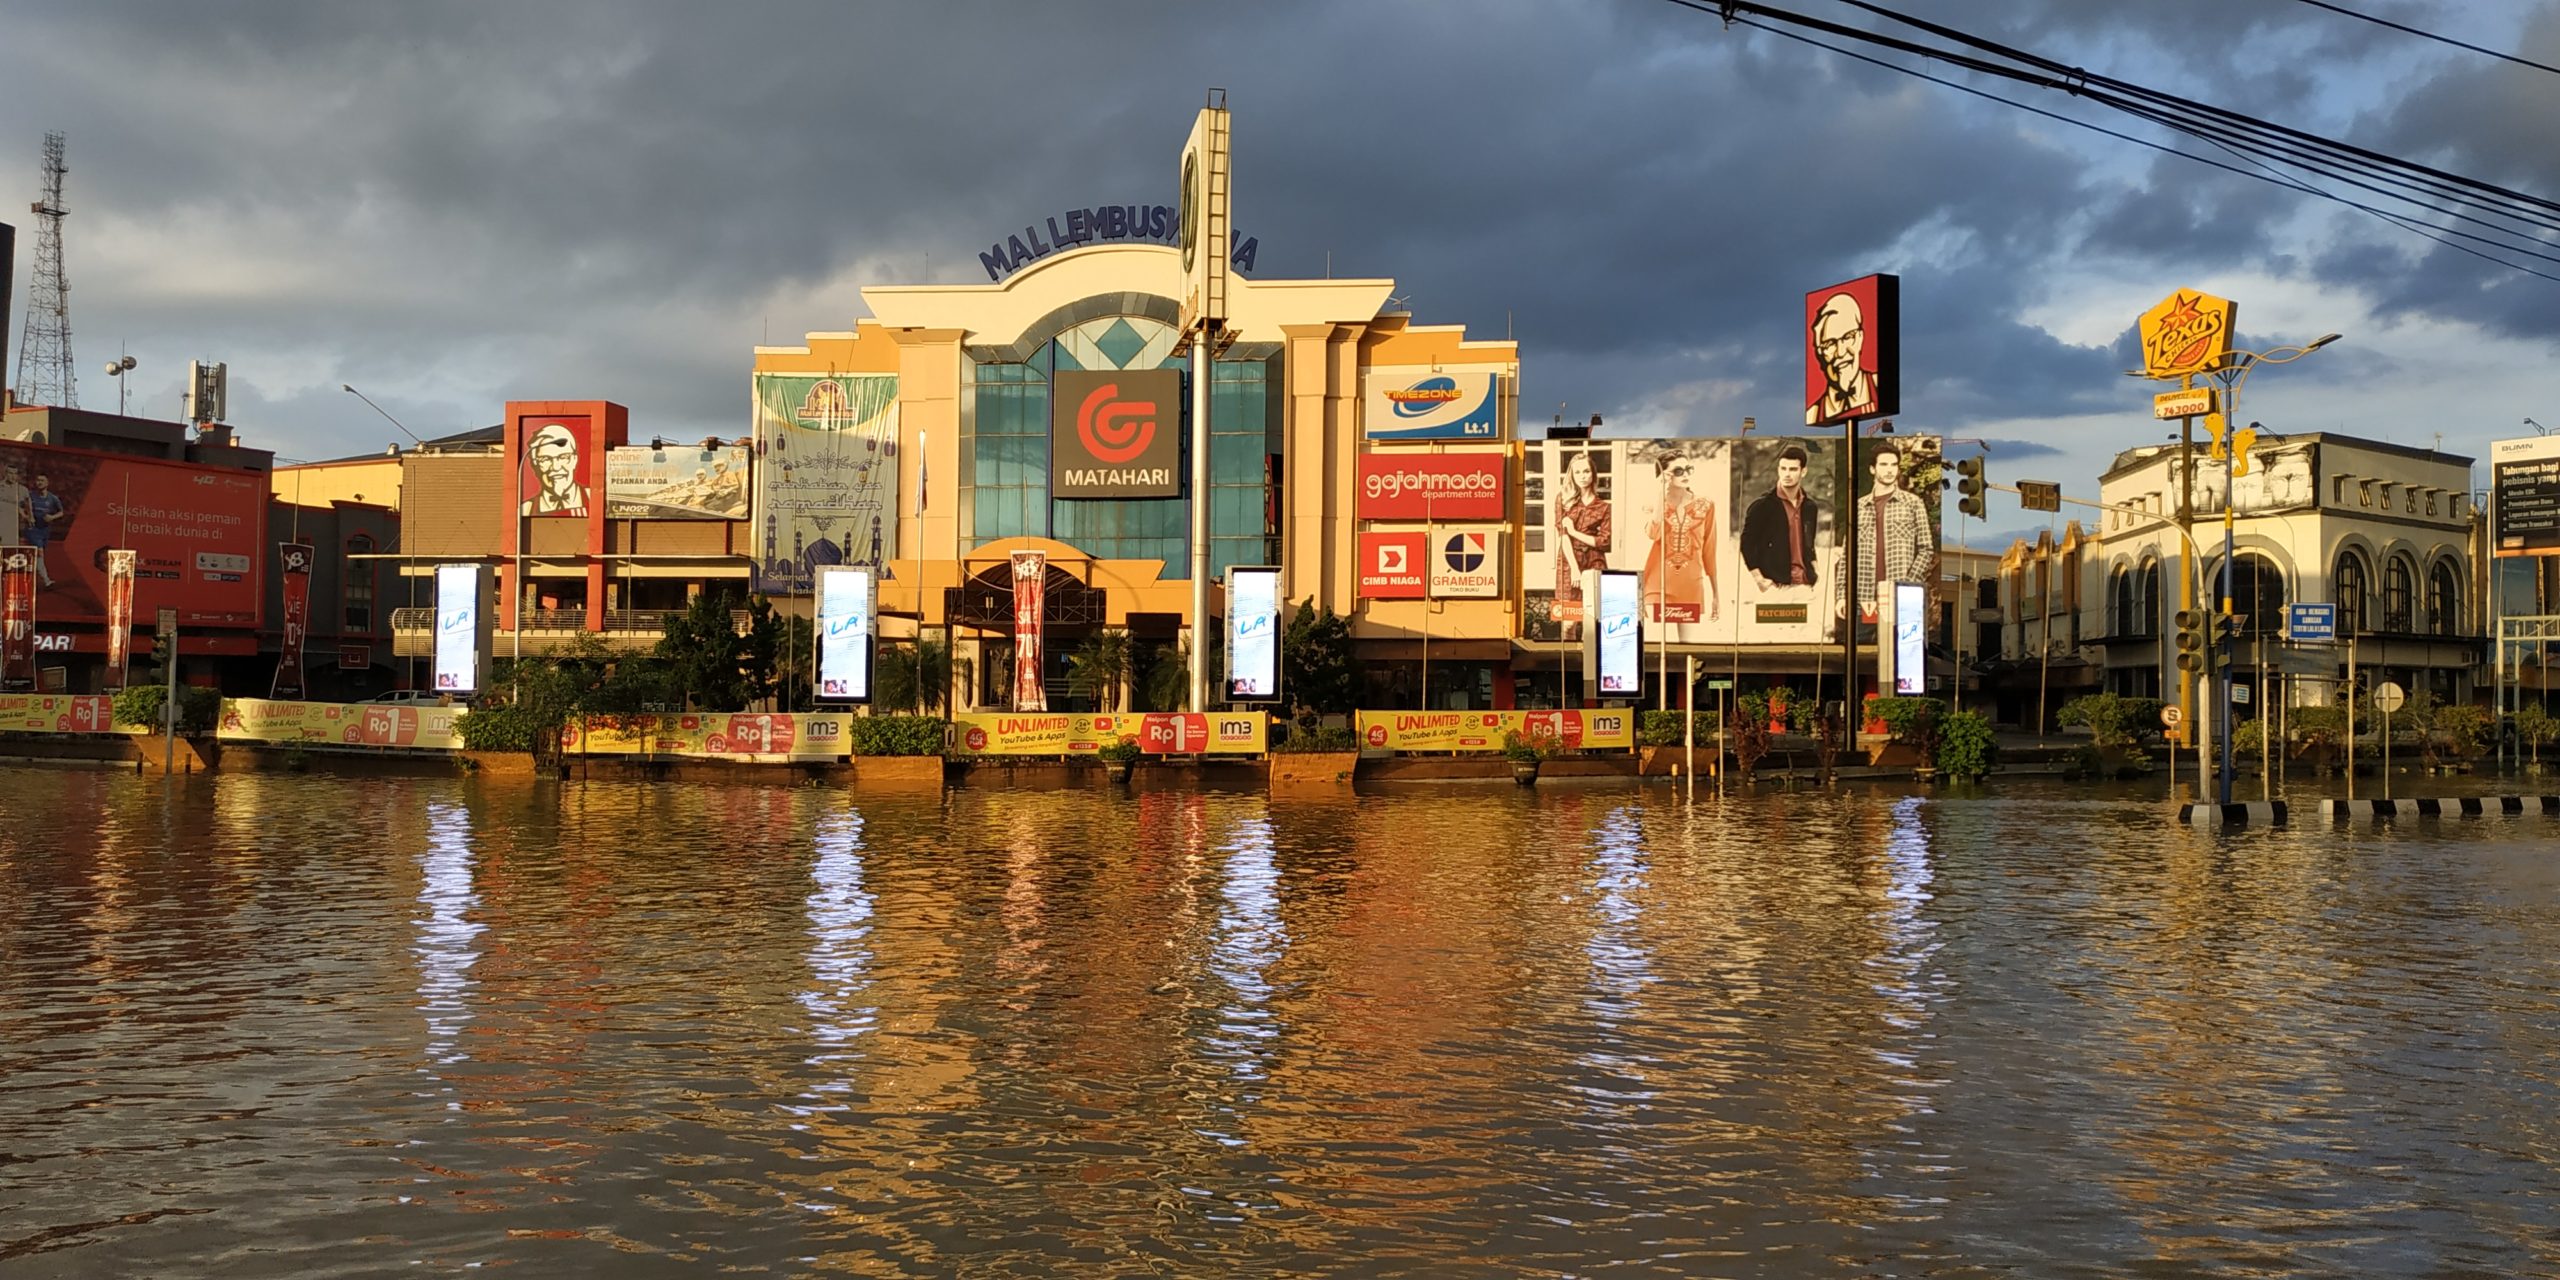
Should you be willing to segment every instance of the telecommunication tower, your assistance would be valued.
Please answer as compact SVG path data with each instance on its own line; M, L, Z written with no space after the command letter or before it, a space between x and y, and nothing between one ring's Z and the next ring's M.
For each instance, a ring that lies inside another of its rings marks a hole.
M16 380L16 397L20 403L69 408L78 407L62 246L63 180L67 171L64 133L48 132L44 149L44 197L30 207L38 221Z

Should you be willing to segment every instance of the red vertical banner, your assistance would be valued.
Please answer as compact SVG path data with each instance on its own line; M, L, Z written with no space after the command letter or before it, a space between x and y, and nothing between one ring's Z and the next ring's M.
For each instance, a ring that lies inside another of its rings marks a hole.
M134 602L134 584L139 552L129 549L111 549L107 551L107 656L105 676L110 687L120 689L127 685Z
M25 546L0 547L0 693L23 693L35 690L36 565L37 549Z
M1042 643L1045 602L1045 552L1016 552L1011 556L1014 596L1015 642L1014 711L1046 712Z
M278 663L270 697L281 700L300 700L306 695L303 656L309 621L309 585L315 549L309 544L290 543L278 545L281 571L282 625Z

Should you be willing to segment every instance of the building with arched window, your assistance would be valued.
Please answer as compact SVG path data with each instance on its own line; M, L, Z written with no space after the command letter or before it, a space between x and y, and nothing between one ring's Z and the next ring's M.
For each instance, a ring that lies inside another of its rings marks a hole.
M2175 614L2182 608L2217 609L2226 587L2221 525L2226 504L2235 517L2228 589L2238 618L2235 681L2251 691L2244 717L2279 696L2297 705L2329 704L2345 684L2351 643L2360 683L2390 680L2452 700L2467 700L2487 643L2468 565L2479 531L2467 457L2326 433L2260 436L2249 471L2234 483L2223 463L2176 445L2147 446L2120 453L2099 483L2102 512L2084 537L2021 539L2011 551L2024 585L2032 567L2052 559L2058 571L2083 575L2092 604L2070 626L2037 617L2033 635L2013 626L2003 686L2023 689L2034 664L2049 686L2058 670L2065 688L2178 698ZM2297 643L2288 638L2287 607L2295 603L2336 605L2335 643ZM2191 515L2194 555L2178 531L2181 510ZM2047 633L2070 637L2062 646L2037 643ZM2023 622L2034 614L2031 602L2012 611Z

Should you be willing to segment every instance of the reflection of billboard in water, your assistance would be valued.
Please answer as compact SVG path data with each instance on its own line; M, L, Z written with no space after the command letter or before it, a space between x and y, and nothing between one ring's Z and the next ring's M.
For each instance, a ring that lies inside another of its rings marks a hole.
M1583 571L1613 569L1639 573L1644 622L1670 643L1817 644L1833 640L1842 609L1841 442L1838 439L1762 438L1532 441L1523 446L1523 625L1526 638L1549 641L1579 639L1588 615L1578 580ZM1940 440L1925 436L1864 437L1859 441L1861 571L1855 574L1864 613L1871 613L1875 580L1935 583L1939 532Z
M746 520L749 514L748 494L749 448L733 445L708 448L698 446L616 447L607 452L606 516L613 519Z

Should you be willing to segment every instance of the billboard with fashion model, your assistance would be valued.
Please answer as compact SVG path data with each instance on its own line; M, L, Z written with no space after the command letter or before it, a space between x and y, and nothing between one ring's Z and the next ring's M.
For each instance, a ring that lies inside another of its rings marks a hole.
M1834 641L1843 611L1842 443L1839 439L1751 438L1532 441L1523 446L1523 637L1547 641L1580 640L1589 615L1581 574L1609 569L1636 571L1648 642L1808 645ZM1875 580L1922 582L1935 590L1941 443L1935 436L1862 436L1857 484L1861 563L1856 578L1863 613L1872 616Z
M761 374L754 376L756 476L752 497L756 590L795 594L813 591L815 568L829 564L861 564L886 577L898 545L899 440L898 379L894 374L845 375Z

